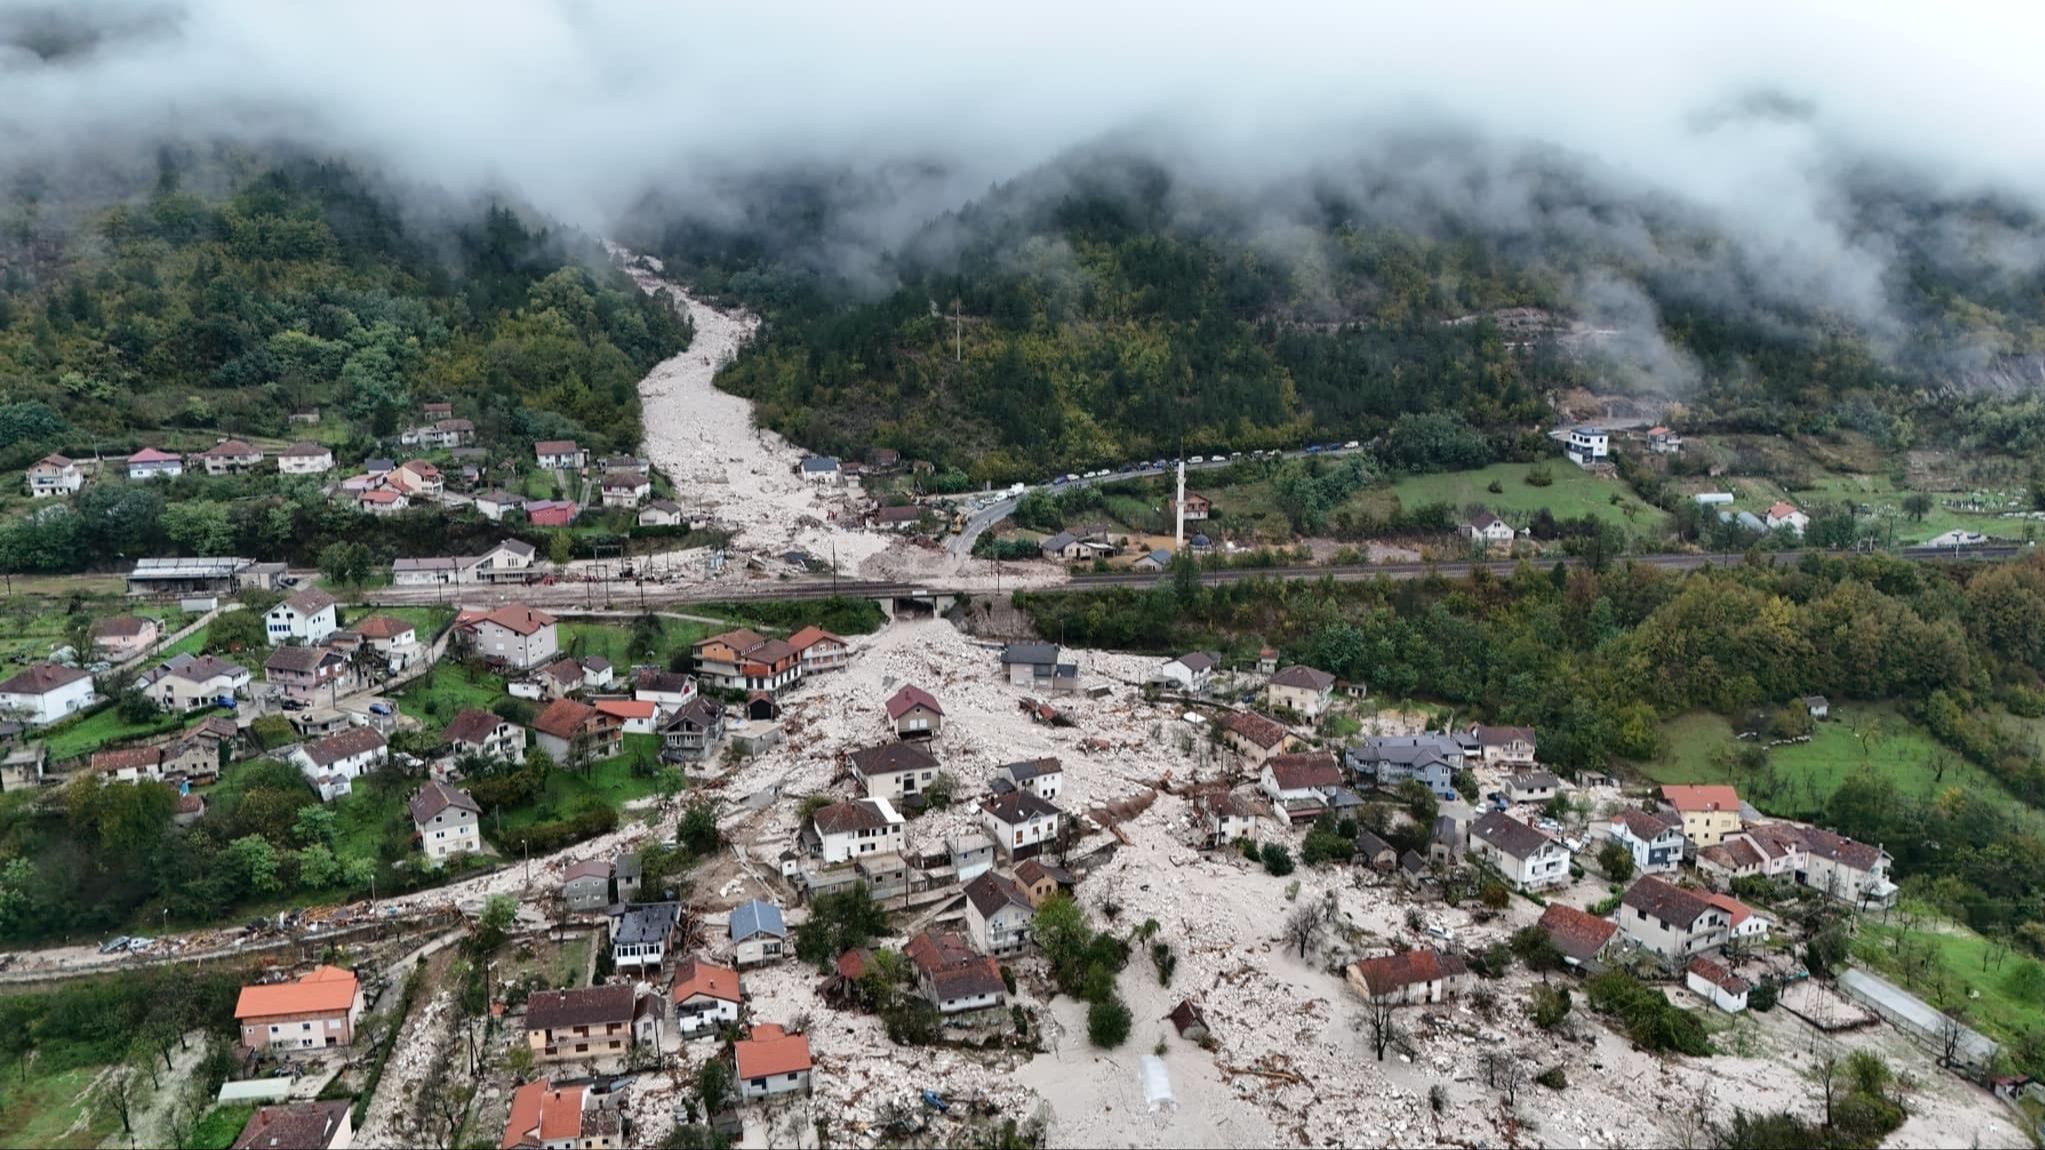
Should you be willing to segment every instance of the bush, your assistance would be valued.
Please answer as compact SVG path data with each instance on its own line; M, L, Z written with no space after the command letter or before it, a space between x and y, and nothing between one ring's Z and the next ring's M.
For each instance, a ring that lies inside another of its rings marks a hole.
M1106 1000L1093 1003L1088 1010L1088 1037L1091 1044L1104 1049L1114 1049L1126 1041L1131 1031L1133 1019L1130 1010L1118 997L1111 994Z
M1510 890L1504 883L1495 879L1489 879L1484 883L1479 895L1480 900L1484 906L1494 910L1504 909L1510 901Z
M1777 985L1772 982L1763 982L1753 987L1748 996L1747 1001L1749 1008L1757 1012L1766 1012L1773 1009L1777 1003L1779 993Z
M1625 883L1633 876L1636 866L1636 861L1631 850L1617 840L1608 840L1600 849L1597 857L1600 868L1606 876L1614 882Z
M846 890L818 897L813 901L810 916L794 930L794 945L797 956L803 962L820 965L847 950L864 946L887 929L887 911L874 900L865 886L856 885Z
M1310 867L1332 862L1347 862L1354 854L1354 837L1344 837L1335 831L1317 826L1308 832L1303 842L1301 858Z
M953 801L957 786L957 779L947 771L939 771L923 792L923 800L926 808L934 811L947 809Z
M1535 1079L1536 1083L1547 1088L1559 1091L1567 1087L1566 1075L1563 1067L1559 1065L1541 1072Z
M1525 483L1529 486L1540 488L1544 488L1552 485L1554 481L1553 472L1547 464L1536 464L1528 469L1525 476Z
M1176 956L1168 942L1158 941L1151 944L1150 955L1161 986L1169 986L1176 967Z
M1487 486L1487 491L1493 494L1502 494L1504 490L1503 483L1499 480L1493 479Z
M1572 1006L1572 998L1567 988L1556 988L1544 984L1535 986L1532 999L1531 1017L1539 1028L1552 1029L1560 1024L1570 1013Z
M1612 970L1591 979L1584 985L1592 1008L1617 1019L1623 1032L1638 1046L1649 1051L1668 1051L1695 1056L1710 1055L1711 1047L1707 1034L1699 1017L1674 1005L1659 989L1645 984L1624 971Z
M1472 803L1477 802L1479 791L1479 784L1473 772L1467 769L1457 769L1452 773L1451 786L1464 801Z
M1261 859L1265 870L1271 875L1281 877L1291 874L1295 868L1294 861L1287 847L1277 843L1267 843L1261 849Z

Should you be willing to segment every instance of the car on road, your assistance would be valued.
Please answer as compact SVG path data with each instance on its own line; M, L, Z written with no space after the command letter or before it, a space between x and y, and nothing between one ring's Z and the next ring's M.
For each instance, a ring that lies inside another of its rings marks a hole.
M127 948L130 940L127 936L118 936L103 943L98 950L100 954L110 954L123 951Z
M1066 483L1066 476L1054 476L1049 482L1049 486L1057 486Z
M1354 450L1360 447L1359 441L1352 440L1346 442L1343 446L1343 450Z
M1206 463L1206 457L1204 456L1197 455L1190 458L1189 463L1196 465Z
M1321 449L1319 445L1310 445L1305 448L1305 454L1310 455L1320 454Z
M1062 478L1067 482L1076 482L1080 477L1075 474L1068 473Z

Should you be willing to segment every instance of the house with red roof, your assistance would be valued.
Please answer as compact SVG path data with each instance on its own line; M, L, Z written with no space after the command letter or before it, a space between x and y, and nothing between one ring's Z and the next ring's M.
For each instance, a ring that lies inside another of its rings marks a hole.
M931 739L943 732L944 712L936 698L927 691L914 685L905 685L886 701L885 708L887 716L900 739Z
M1467 965L1460 956L1423 948L1388 956L1358 960L1349 966L1346 976L1347 983L1368 1001L1403 1005L1441 1002L1467 990L1472 977Z
M152 447L146 447L129 456L125 462L128 478L133 481L179 477L183 472L183 457L177 454L165 452Z

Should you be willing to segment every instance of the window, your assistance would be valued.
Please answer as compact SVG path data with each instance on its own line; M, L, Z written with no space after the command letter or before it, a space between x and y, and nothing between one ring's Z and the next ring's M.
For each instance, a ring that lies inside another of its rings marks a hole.
M766 1078L757 1078L749 1080L749 1086L755 1089L765 1089L767 1082Z

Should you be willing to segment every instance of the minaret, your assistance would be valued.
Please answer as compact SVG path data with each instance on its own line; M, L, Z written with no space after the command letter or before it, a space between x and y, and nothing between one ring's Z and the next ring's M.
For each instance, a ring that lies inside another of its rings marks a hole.
M1177 488L1175 502L1175 552L1183 549L1185 545L1184 523L1185 495L1185 464L1182 457L1177 463Z

